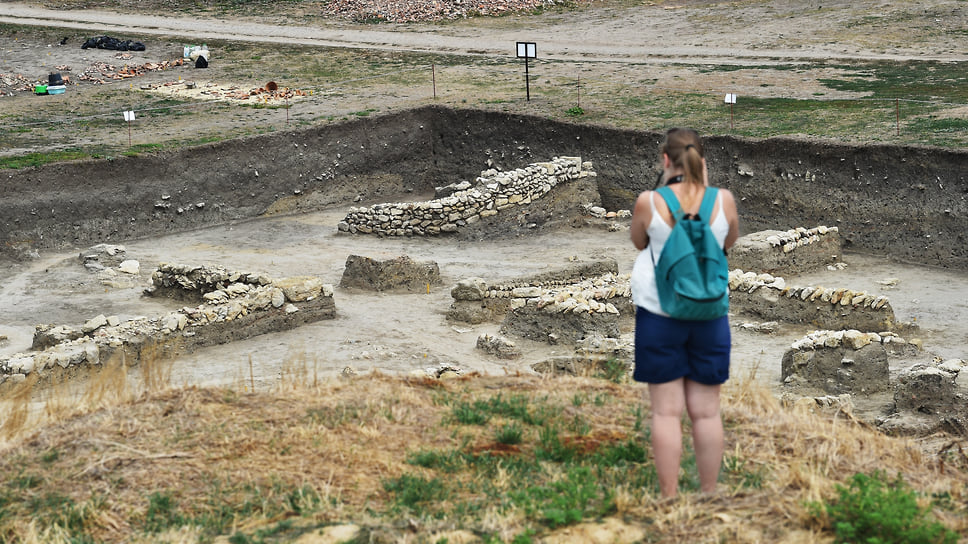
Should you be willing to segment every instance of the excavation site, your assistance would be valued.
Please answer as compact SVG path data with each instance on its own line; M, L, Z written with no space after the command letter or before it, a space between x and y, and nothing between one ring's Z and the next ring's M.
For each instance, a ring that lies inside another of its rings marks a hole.
M69 391L101 372L124 370L135 381L144 357L165 361L173 385L217 385L271 391L287 374L325 379L377 372L440 379L473 375L594 375L631 369L633 314L627 278L636 254L627 234L632 204L640 191L654 188L662 134L557 122L530 116L431 106L304 129L213 143L169 153L65 163L2 172L0 179L0 301L0 392L7 395L29 382L38 403L52 386ZM754 376L783 398L850 404L858 414L888 433L966 432L968 317L968 186L965 153L928 147L854 146L781 139L756 140L713 135L705 141L711 181L735 193L741 218L741 240L729 254L733 345L732 376Z

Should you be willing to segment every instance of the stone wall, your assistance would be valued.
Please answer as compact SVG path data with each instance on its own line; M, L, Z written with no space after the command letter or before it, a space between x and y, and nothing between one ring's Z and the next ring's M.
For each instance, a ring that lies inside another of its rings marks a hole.
M453 302L447 317L454 321L475 324L490 321L503 321L510 309L523 307L535 294L555 296L551 293L575 288L583 282L604 278L618 278L618 264L613 258L600 261L578 262L564 268L550 271L496 285L488 285L483 278L466 278L459 281L451 291ZM613 295L609 300L621 314L627 314L627 306L632 300ZM628 288L626 274L624 283L619 279L619 288L625 292Z
M823 329L856 329L864 331L888 331L896 328L895 315L887 297L843 288L831 288L807 286L788 286L783 278L764 273L746 272L735 268L729 274L731 312L753 316L765 320L808 324Z
M263 275L225 270L219 267L210 267L163 264L152 275L152 286L145 294L170 295L181 286L191 296L199 296L205 301L193 307L185 307L162 316L138 318L123 322L113 316L96 316L79 329L60 326L39 326L33 343L39 350L0 357L0 392L33 376L43 383L65 376L69 377L97 369L113 357L123 355L125 364L136 365L145 355L163 359L181 352L189 352L199 347L230 342L273 331L291 329L313 321L335 318L333 288L315 277L296 277L273 280Z
M448 315L451 320L471 323L504 320L509 331L535 338L536 316L533 310L540 310L547 317L569 313L615 314L631 318L634 314L628 274L620 275L615 272L600 273L595 280L569 279L522 280L500 285L489 285L481 278L470 278L459 281L451 293L454 300ZM783 278L764 273L759 274L735 269L730 272L730 313L748 315L765 320L808 324L823 329L853 329L876 332L893 330L896 326L894 313L887 297L841 288L787 286ZM587 289L588 281L600 283L604 289ZM550 332L552 326L544 325Z
M503 172L492 169L482 172L473 186L451 192L445 196L424 202L387 203L366 207L353 207L348 214L338 225L339 232L374 234L389 236L432 235L451 232L512 207L526 205L539 198L558 185L572 180L595 175L589 163L583 163L579 157L557 157L549 162L532 164L524 168Z
M620 333L619 319L622 315L618 306L627 307L631 297L629 276L607 274L596 278L588 279L574 284L558 286L525 286L508 289L503 287L488 290L487 297L508 300L509 310L502 324L501 332L535 340L555 344L559 342L574 344L588 336L597 335L608 337L618 337Z
M776 275L794 275L829 264L836 262L842 254L841 241L838 227L819 226L809 229L802 227L785 231L769 230L756 232L740 237L729 251L728 261L731 269L755 270Z

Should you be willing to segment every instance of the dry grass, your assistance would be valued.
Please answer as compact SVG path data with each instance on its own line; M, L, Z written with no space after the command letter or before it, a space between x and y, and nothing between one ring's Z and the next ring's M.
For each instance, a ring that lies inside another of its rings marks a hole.
M251 393L228 388L146 389L135 397L120 363L91 381L80 410L46 410L52 422L24 429L30 388L7 400L1 428L8 441L0 466L0 540L15 542L67 542L81 533L98 542L190 542L210 540L212 532L253 534L284 524L286 537L250 541L283 542L302 532L319 531L330 525L351 524L374 541L432 541L457 527L509 541L535 523L520 511L485 508L473 516L426 516L405 536L399 531L407 516L396 511L384 483L407 474L460 481L475 477L464 472L440 474L407 461L414 452L452 450L527 457L528 445L500 448L486 426L454 424L448 399L480 399L521 394L536 406L551 406L565 420L583 420L586 432L568 432L562 440L585 452L631 439L649 448L637 424L649 407L642 386L586 377L474 376L446 381L371 375L321 382L307 361L295 359L276 393ZM674 503L658 501L654 491L616 485L613 508L607 519L541 532L542 541L553 542L605 532L612 541L635 541L648 533L651 542L830 542L805 503L832 498L836 484L876 468L902 477L926 497L946 492L950 506L933 510L950 528L968 536L965 512L968 461L959 442L942 437L923 442L885 436L851 416L847 407L823 412L810 402L784 406L761 384L750 378L731 381L724 393L724 417L727 427L727 463L720 494L710 497L687 493ZM177 514L195 523L170 524L164 532L144 532L162 498L177 504ZM493 483L496 488L511 488L514 475L500 468ZM475 497L450 497L455 504ZM756 478L756 486L743 483L743 478ZM564 471L546 462L549 472Z

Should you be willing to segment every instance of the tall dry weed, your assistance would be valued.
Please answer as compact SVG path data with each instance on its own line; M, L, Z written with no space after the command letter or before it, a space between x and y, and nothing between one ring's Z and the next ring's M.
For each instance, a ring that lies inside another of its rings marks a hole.
M100 371L90 379L88 388L82 398L81 406L89 410L126 403L132 401L134 396L128 381L128 373L125 350L117 350L102 367Z
M0 424L0 438L11 440L18 436L24 430L30 416L30 404L33 394L35 385L37 381L36 374L32 372L25 381L16 385L4 403L0 404L6 406L2 413L5 416Z
M316 389L319 385L319 361L314 358L310 360L304 348L298 348L290 352L283 361L279 383L280 390L297 390ZM250 358L250 369L251 367L251 356Z
M140 350L139 359L140 364L142 385L144 394L152 394L161 392L167 389L171 386L172 363L172 358L164 356L157 344L149 342Z

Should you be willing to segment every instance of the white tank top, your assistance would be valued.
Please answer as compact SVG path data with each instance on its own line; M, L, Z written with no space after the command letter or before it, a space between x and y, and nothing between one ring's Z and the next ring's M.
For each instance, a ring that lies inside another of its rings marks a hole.
M652 192L650 200L652 216L651 221L647 228L647 232L649 239L649 245L639 253L634 263L630 281L633 303L654 314L668 317L668 313L662 312L655 280L654 269L672 229L656 211L655 200L657 193ZM717 196L714 210L718 209L718 213L710 226L712 232L718 244L722 248L729 230L729 224L722 209L722 197L721 192Z

